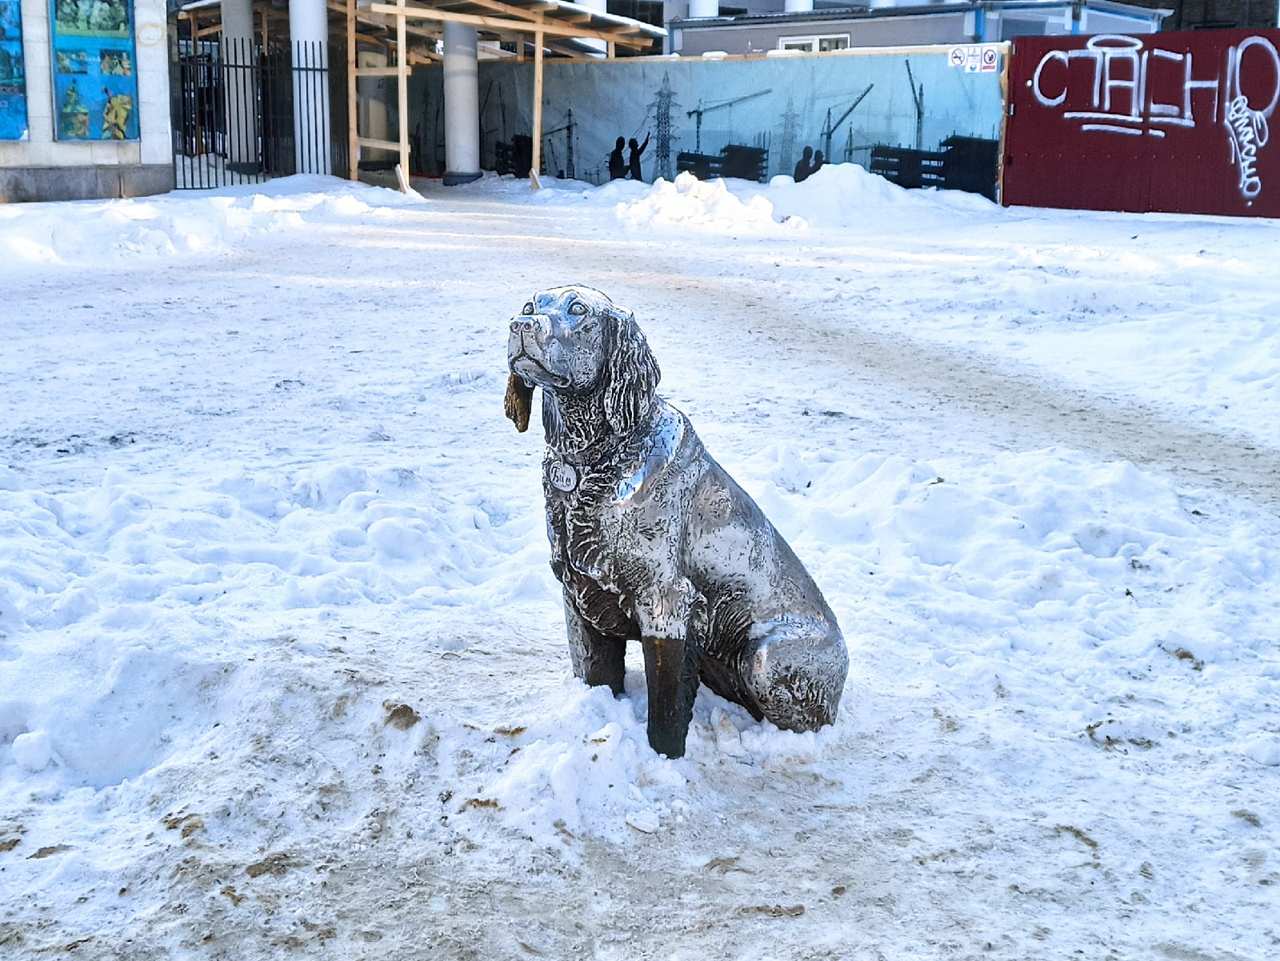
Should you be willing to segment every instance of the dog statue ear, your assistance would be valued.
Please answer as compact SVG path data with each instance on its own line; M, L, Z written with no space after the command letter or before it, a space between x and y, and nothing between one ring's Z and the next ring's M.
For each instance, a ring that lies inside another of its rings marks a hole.
M514 424L518 432L526 432L529 424L532 402L533 388L525 383L523 379L514 373L510 373L508 380L504 402L504 413Z
M606 343L604 414L612 429L618 433L627 433L647 415L661 375L660 369L631 311L625 308L615 307L609 309L613 320Z

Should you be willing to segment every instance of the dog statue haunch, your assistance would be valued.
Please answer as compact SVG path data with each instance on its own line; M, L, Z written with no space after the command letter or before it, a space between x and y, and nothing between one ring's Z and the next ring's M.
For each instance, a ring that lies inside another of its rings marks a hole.
M588 683L623 692L625 643L638 638L643 649L648 695L648 738L653 749L670 757L682 756L699 680L724 697L786 730L813 730L834 721L847 671L847 651L835 617L808 572L756 504L705 450L687 418L655 393L661 372L633 315L590 287L569 286L537 293L510 322L506 411L521 432L527 428L533 387L542 387L542 416L547 447L542 471L553 571L563 587L570 652L575 674Z

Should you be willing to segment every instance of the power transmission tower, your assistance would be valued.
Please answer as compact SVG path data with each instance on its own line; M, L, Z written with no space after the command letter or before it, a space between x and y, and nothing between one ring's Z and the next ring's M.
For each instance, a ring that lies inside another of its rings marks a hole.
M667 180L672 180L671 153L671 144L674 132L671 123L672 106L679 106L674 100L673 90L670 85L668 73L664 73L663 83L657 92L655 100L648 107L654 116L656 129L655 162L657 176Z
M797 123L799 116L794 109L793 99L789 95L786 109L783 115L783 125L779 156L778 160L780 165L779 173L790 174L793 168L793 162Z
M574 144L575 124L572 109L568 108L566 116L567 152L566 169L566 175L568 179L576 179L576 175L574 151Z

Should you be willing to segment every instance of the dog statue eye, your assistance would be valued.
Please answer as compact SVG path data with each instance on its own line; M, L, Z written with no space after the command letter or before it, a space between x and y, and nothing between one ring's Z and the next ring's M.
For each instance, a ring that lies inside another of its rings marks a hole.
M522 310L522 315L532 315L534 312L534 306L532 302L527 302L524 306Z
M575 315L584 315L588 313L588 310L585 304L579 301L580 302L574 302L569 308L569 313Z

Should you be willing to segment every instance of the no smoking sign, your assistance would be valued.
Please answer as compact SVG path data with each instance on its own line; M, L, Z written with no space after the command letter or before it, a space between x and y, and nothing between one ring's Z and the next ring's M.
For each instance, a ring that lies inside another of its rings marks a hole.
M967 72L995 72L998 68L1000 51L998 45L984 44L956 45L948 51L948 62L951 67L961 69Z

